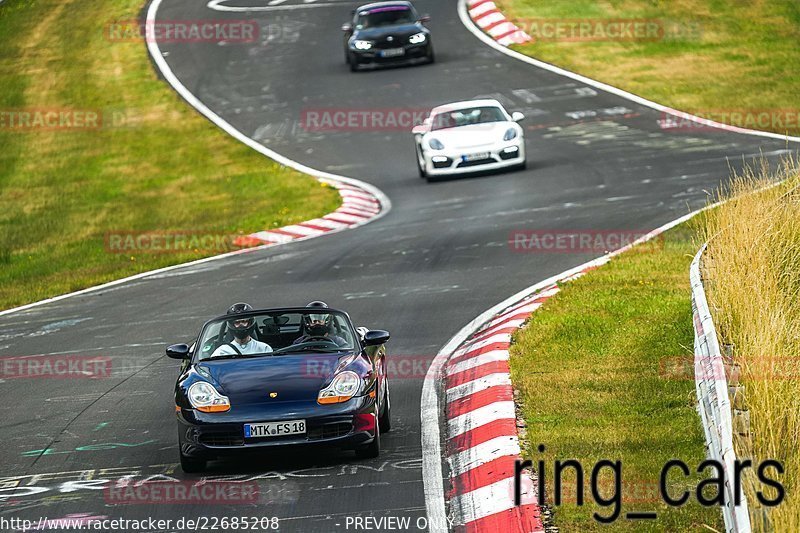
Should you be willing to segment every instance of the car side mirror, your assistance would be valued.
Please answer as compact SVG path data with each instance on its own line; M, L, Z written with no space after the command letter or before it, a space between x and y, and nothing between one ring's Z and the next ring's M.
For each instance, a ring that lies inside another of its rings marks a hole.
M524 120L525 116L520 112L514 112L511 117L513 121L518 122Z
M353 27L351 23L346 23L341 26L341 30L344 32L347 32L352 31Z
M423 15L419 18L419 22L424 23L430 22L431 19L429 15L425 14L427 15Z
M390 338L389 332L382 330L369 330L364 336L364 344L367 346L375 346L385 344Z
M419 135L426 133L428 129L426 125L417 125L412 128L412 134Z
M166 348L166 355L171 358L175 359L184 360L189 358L190 347L187 344L181 343L171 345Z

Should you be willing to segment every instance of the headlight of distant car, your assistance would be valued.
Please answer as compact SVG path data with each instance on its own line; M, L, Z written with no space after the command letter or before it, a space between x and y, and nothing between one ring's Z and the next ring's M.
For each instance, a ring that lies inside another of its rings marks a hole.
M414 44L420 44L425 42L427 38L425 33L424 32L420 32L411 36L409 39L409 43Z
M330 384L318 393L318 404L326 404L341 403L347 401L359 392L361 380L355 372L349 371L345 371L336 375Z
M230 402L228 398L220 394L209 382L199 381L190 386L188 393L188 398L191 405L196 409L203 412L224 412L230 410Z
M359 50L367 50L371 49L373 45L371 41L363 40L355 40L354 43L354 47Z
M443 150L444 146L442 142L435 138L431 138L428 142L428 144L431 149L438 150Z
M512 128L509 128L505 133L503 139L505 141L509 141L517 137L517 133L516 129Z

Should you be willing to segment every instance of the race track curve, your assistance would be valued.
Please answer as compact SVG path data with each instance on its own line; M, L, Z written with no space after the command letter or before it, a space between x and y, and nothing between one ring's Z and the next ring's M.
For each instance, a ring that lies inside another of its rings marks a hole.
M136 481L152 475L195 479L178 470L172 391L178 364L164 356L164 345L191 339L203 321L242 299L258 306L295 305L319 298L347 311L358 325L391 330L391 357L429 361L456 331L485 309L533 283L593 258L591 253L515 253L507 244L511 230L583 230L647 231L703 205L709 192L745 161L763 153L773 161L791 148L781 141L711 130L661 130L660 113L508 57L482 43L459 22L456 0L418 0L418 10L430 14L437 59L435 65L350 74L343 60L340 26L357 3L338 0L287 0L266 11L267 0L229 0L220 6L260 6L256 11L218 11L197 0L162 0L158 20L249 19L261 27L258 43L162 43L160 47L172 71L197 98L239 130L278 153L314 168L367 181L391 197L393 209L386 217L358 229L180 269L0 317L0 357L61 353L112 357L113 374L109 379L79 380L8 379L1 382L0 426L6 438L0 454L0 517L57 518L79 513L108 517L277 516L281 531L323 532L346 531L347 517L425 517L420 436L420 396L424 372L395 377L392 384L394 429L383 438L383 455L377 460L356 461L351 453L277 452L256 463L244 460L211 463L208 475L260 480L269 503L241 505L107 505L103 490L108 482L127 475ZM411 135L407 130L361 131L306 131L300 119L319 109L423 110L446 101L491 96L526 114L528 170L428 183L417 176ZM193 139L164 139L171 143L190 143Z

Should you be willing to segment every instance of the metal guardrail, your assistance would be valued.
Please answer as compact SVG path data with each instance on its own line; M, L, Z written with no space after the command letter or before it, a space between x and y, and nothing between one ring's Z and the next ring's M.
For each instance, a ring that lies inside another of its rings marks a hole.
M706 439L707 454L709 458L718 461L724 465L724 505L722 509L726 533L751 533L751 526L747 502L740 489L740 505L734 505L734 462L736 458L733 443L732 414L724 363L715 328L708 304L700 271L701 257L707 245L703 245L696 255L690 267L690 280L692 292L693 323L694 329L694 360L695 382L698 401L698 410L701 417Z

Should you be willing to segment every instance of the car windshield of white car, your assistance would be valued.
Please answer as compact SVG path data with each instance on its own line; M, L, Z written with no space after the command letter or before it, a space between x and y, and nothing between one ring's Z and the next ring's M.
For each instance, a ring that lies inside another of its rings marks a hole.
M378 8L359 13L356 25L356 29L362 29L413 23L416 19L414 12L406 6L387 6L389 7Z
M489 106L485 107L477 107L440 112L435 115L432 121L431 130L437 130L486 123L505 121L506 118L501 110L495 106Z
M231 320L223 317L207 324L202 333L199 343L199 360L277 355L293 353L325 353L352 350L356 344L357 334L353 329L348 318L344 313L328 309L311 308L307 310L276 311L249 314L245 317L252 320ZM246 331L242 332L240 322L247 324ZM230 346L237 346L239 353ZM258 341L251 345L250 341Z

